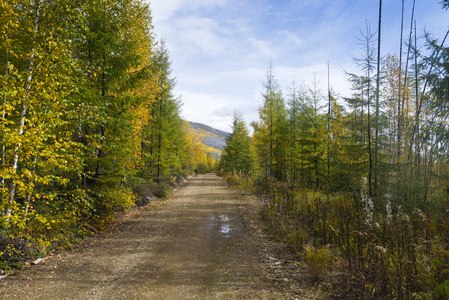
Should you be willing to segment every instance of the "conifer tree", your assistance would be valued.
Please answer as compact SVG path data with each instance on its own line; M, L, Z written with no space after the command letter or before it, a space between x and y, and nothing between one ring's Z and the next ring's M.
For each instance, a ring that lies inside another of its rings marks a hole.
M251 142L248 130L242 116L239 113L235 112L234 115L232 127L232 132L226 139L226 145L223 151L221 159L222 164L225 172L239 173L248 174L252 169Z
M173 90L175 82L171 75L171 63L169 53L164 41L162 41L154 53L153 60L154 67L157 74L157 91L155 95L155 101L151 109L151 113L152 117L149 142L151 161L149 168L155 182L161 182L167 177L180 172L182 163L180 159L182 150L180 141L184 133L182 122L180 118L180 101L174 97Z
M362 143L362 148L363 152L359 154L359 158L366 161L366 168L367 188L370 199L373 197L373 185L374 163L373 131L372 133L373 123L373 119L372 115L373 107L373 103L375 99L375 89L373 85L373 72L375 69L375 51L373 45L373 39L374 35L371 31L370 27L366 24L366 32L362 34L360 40L363 46L364 54L362 58L354 60L365 74L361 76L353 74L349 74L353 87L357 92L352 99L347 99L349 103L353 108L354 121L358 113L360 121L355 123L360 125L355 127L354 138L356 143ZM367 158L363 158L366 154Z
M288 132L286 131L287 119L284 100L280 89L275 79L271 64L270 65L266 75L267 79L265 86L265 91L263 95L264 100L264 104L259 110L259 122L251 123L254 129L253 142L256 154L257 164L265 176L281 179L285 176L287 171L286 152L288 145Z
M289 139L290 145L286 148L289 152L288 159L293 165L293 169L291 177L294 181L299 180L303 182L307 182L317 188L323 180L324 171L322 162L324 150L322 143L322 137L316 128L321 128L324 120L319 111L319 102L321 99L321 95L316 83L313 89L308 90L304 87L299 87L293 86L290 95L288 113L289 124L287 129L283 131L290 135Z

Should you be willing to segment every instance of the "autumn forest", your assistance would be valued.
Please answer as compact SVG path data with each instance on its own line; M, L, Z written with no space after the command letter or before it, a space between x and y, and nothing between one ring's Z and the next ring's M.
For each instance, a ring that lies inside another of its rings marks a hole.
M402 20L400 55L382 53L382 4L380 0L378 24L361 29L362 56L353 58L358 72L345 74L353 94L348 98L333 93L330 77L325 90L316 82L311 87L294 82L284 91L277 82L273 64L269 63L262 91L263 104L259 109L259 119L248 125L237 110L221 157L217 161L181 117L181 99L174 94L175 78L171 70L171 57L164 40L157 40L153 32L150 6L135 0L50 1L42 0L0 0L1 165L0 270L20 269L25 259L45 254L54 249L69 248L82 238L105 229L131 207L148 204L152 197L165 198L172 188L192 174L216 171L232 186L257 196L263 208L262 216L269 232L287 245L308 272L314 284L324 284L327 294L344 299L447 299L449 295L449 59L448 34L437 38L430 32L418 33L414 18ZM449 1L441 1L442 9L449 9Z
M259 110L259 120L250 124L254 132L251 138L247 138L249 130L242 116L237 112L234 117L232 134L229 138L220 163L228 183L257 194L264 203L263 215L269 229L280 239L289 244L292 250L305 265L316 282L327 282L333 293L347 299L447 299L449 295L449 186L448 141L449 49L447 45L447 35L436 38L429 31L423 35L417 32L415 19L403 20L400 55L381 53L382 2L380 0L378 26L365 26L358 38L362 47L363 56L353 58L359 73L347 73L348 84L352 87L352 97L340 97L333 92L330 83L325 91L315 83L309 87L293 82L285 92L280 88L272 64L268 68L263 89L263 104ZM447 1L442 1L442 8L447 9L449 5Z
M180 118L181 101L173 95L174 78L171 74L170 55L163 41L156 41L152 33L151 14L148 6L134 0L114 1L8 1L0 1L1 88L1 207L0 269L19 268L22 264L21 258L47 252L56 247L70 247L73 242L98 230L104 229L116 219L117 214L135 205L147 203L152 195L163 197L167 195L171 187L199 168L207 172L207 154L185 121Z

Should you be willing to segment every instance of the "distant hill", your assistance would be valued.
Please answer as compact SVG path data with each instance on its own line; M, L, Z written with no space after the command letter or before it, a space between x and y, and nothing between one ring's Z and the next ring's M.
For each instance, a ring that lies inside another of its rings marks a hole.
M189 121L190 126L193 131L200 137L202 143L208 147L208 151L211 152L216 160L221 154L226 144L225 139L229 134L229 133L216 129L204 124Z

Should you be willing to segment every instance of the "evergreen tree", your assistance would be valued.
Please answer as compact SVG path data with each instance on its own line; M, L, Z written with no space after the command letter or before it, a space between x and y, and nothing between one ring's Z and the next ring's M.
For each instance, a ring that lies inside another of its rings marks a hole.
M375 52L373 44L373 39L374 35L371 31L370 27L367 25L365 34L363 32L360 40L363 46L364 54L361 58L355 60L357 64L365 74L361 76L353 74L349 74L353 87L357 92L354 94L352 99L348 99L349 104L353 107L354 121L353 141L356 148L354 153L358 153L356 160L360 160L364 161L363 168L366 168L362 176L366 176L367 188L370 199L373 197L373 186L374 158L373 135L373 103L376 98L375 89L373 85L376 81L374 80L373 73L375 69ZM356 121L358 114L360 122Z
M247 174L251 172L252 168L251 146L251 142L248 130L242 116L235 111L232 127L232 132L226 139L226 144L221 159L224 172L241 173Z
M287 171L287 165L286 156L288 144L288 136L287 117L284 100L280 89L275 80L271 64L266 75L267 79L265 86L265 91L263 95L264 100L264 104L259 110L259 122L251 123L254 129L253 142L257 161L256 165L260 167L263 174L268 177L274 177L280 180L286 177Z
M182 168L181 158L181 154L183 150L181 141L184 133L183 126L180 116L180 101L174 97L173 90L175 82L171 75L171 63L169 53L164 41L161 41L160 45L155 51L153 57L154 68L157 73L157 88L154 102L151 109L151 120L148 134L149 136L147 148L150 152L149 155L150 163L148 167L155 182L161 182L175 174L180 172Z

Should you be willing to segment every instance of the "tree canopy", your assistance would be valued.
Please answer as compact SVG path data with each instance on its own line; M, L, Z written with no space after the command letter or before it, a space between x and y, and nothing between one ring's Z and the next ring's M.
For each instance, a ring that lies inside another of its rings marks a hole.
M51 1L41 0L2 0L0 4L1 99L2 103L1 131L2 151L0 173L2 184L0 204L1 218L0 260L7 261L19 251L26 256L59 244L64 246L91 231L104 228L113 221L117 213L138 203L145 203L151 195L165 196L169 187L194 171L200 163L200 159L192 159L192 149L206 157L180 116L181 102L173 93L175 81L171 74L170 55L164 41L157 42L152 31L152 17L149 5L136 0Z

